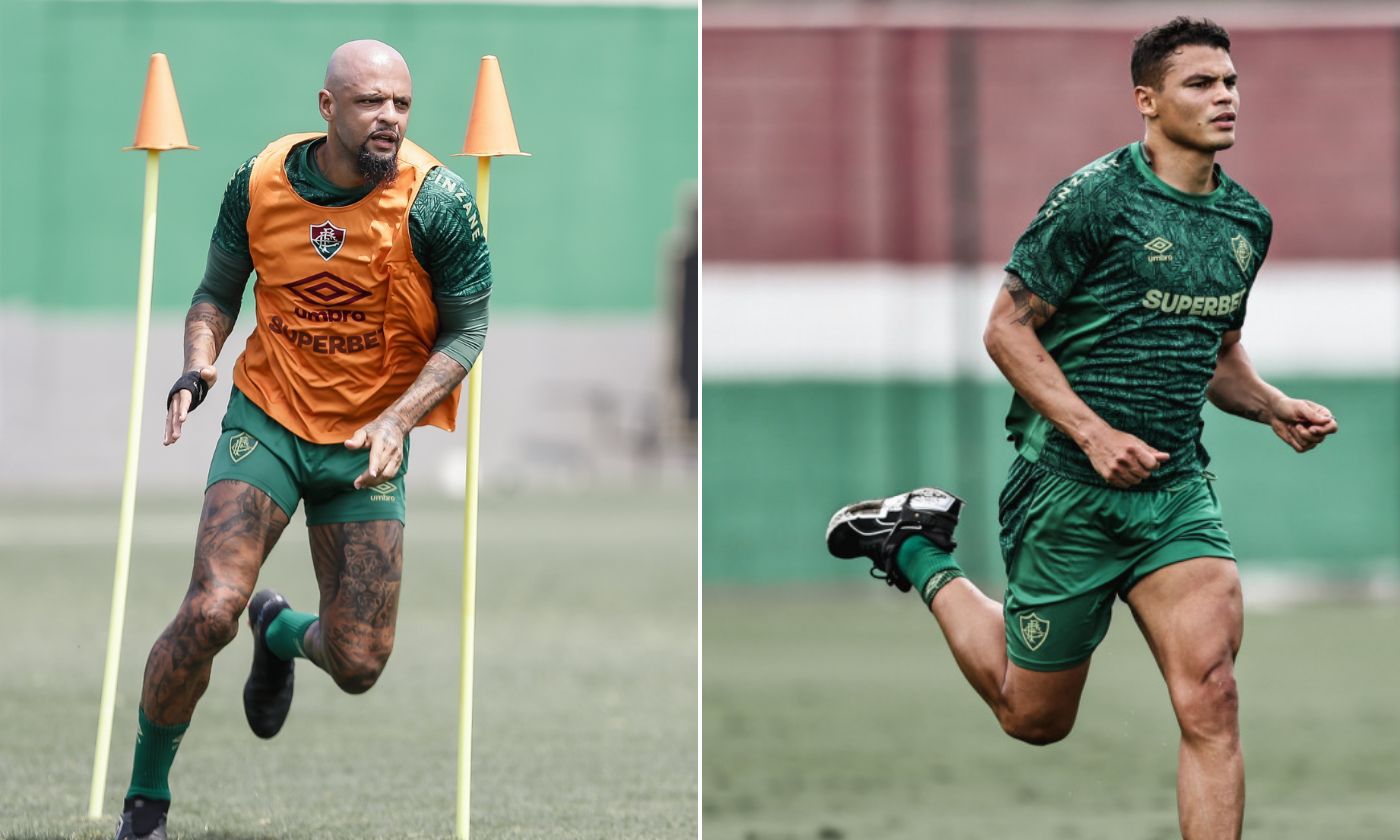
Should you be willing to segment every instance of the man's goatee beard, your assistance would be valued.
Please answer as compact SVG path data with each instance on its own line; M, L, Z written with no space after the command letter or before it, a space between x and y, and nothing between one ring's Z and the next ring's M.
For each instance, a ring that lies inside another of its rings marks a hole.
M366 144L362 144L358 152L356 163L356 170L365 180L366 184L372 188L382 184L392 184L397 178L397 151L391 155L385 156L375 155L369 151Z

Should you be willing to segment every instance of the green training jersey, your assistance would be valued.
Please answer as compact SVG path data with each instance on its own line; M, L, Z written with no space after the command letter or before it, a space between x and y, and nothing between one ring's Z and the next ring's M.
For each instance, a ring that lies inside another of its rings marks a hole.
M1202 411L1223 333L1242 327L1250 288L1269 247L1273 224L1266 208L1215 166L1216 188L1204 196L1181 192L1155 176L1136 142L1095 161L1057 185L1016 244L1006 270L1056 310L1038 335L1080 398L1113 428L1133 434L1172 457L1139 488L1156 487L1205 468L1209 458L1201 444ZM1016 394L1005 423L1019 455L1071 479L1102 481L1079 447Z

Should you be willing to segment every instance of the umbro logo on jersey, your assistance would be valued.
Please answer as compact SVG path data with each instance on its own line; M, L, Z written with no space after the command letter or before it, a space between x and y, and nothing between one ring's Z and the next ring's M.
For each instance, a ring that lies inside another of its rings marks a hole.
M287 284L285 288L302 301L312 306L329 308L346 306L370 296L370 292L351 282L343 279L329 272L322 272Z
M1159 236L1144 244L1144 248L1152 252L1152 255L1147 258L1149 262L1160 262L1172 260L1172 255L1166 253L1175 246L1173 243L1160 236Z
M1231 251L1235 259L1241 270L1247 272L1254 256L1253 249L1242 234L1237 234L1230 239Z
M330 259L340 250L344 243L347 230L337 227L328 220L320 224L310 226L310 240L317 253L326 261Z

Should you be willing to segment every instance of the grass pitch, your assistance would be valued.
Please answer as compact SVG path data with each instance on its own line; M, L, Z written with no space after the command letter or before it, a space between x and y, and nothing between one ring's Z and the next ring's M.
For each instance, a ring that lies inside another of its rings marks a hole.
M479 552L472 822L473 838L693 838L696 834L696 535L693 489L483 498ZM295 702L285 730L270 742L254 738L243 719L240 693L252 653L247 626L222 654L173 768L172 838L180 840L451 837L455 799L462 516L460 503L423 497L411 502L396 651L378 685L364 696L344 696L313 665L299 663ZM0 516L0 665L0 838L110 838L129 775L142 668L151 643L172 616L187 585L200 499L176 501L139 501L105 809L100 823L85 819L112 583L118 500L8 500ZM279 588L297 608L315 609L316 592L301 514L296 515L264 569L259 584Z
M1004 837L1068 840L1168 840L1179 836L1175 807L1177 731L1161 677L1129 613L1117 609L1108 639L1095 656L1076 729L1065 742L1039 749L1009 739L960 675L936 626L914 598L875 584L740 588L705 586L703 726L703 823L706 840L840 840L848 838L967 840ZM1380 840L1400 837L1400 658L1400 612L1394 604L1306 605L1246 614L1244 644L1238 665L1248 789L1245 837L1275 840Z

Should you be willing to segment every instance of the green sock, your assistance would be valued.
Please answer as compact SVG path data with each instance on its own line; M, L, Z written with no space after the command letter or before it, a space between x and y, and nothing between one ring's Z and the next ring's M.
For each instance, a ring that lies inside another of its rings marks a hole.
M153 723L146 716L143 709L138 708L138 732L135 746L132 776L127 798L139 796L149 799L170 801L171 797L168 775L179 745L188 727L189 723L164 726Z
M898 550L896 561L899 568L912 583L915 591L927 604L931 604L934 597L947 583L965 575L951 554L936 546L925 537L916 535L905 539Z
M298 612L291 609L284 609L266 629L265 638L268 647L275 655L284 660L306 656L303 647L303 638L308 628L319 619L316 614Z

